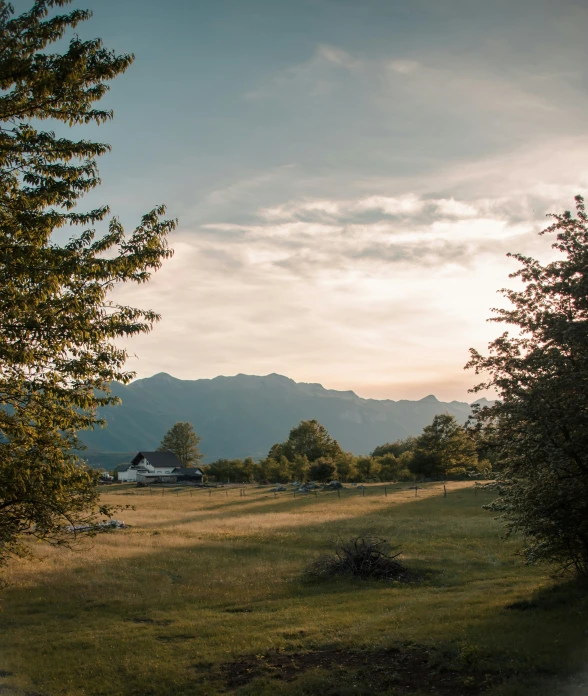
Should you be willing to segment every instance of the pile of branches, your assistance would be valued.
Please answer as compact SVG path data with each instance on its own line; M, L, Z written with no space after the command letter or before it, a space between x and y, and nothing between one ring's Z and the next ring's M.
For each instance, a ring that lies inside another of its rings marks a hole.
M377 537L355 537L345 541L336 542L333 555L322 555L310 564L306 570L306 575L310 578L318 579L336 576L352 576L368 579L393 580L407 582L414 579L414 574L405 567L398 559L402 552L392 549L388 540Z

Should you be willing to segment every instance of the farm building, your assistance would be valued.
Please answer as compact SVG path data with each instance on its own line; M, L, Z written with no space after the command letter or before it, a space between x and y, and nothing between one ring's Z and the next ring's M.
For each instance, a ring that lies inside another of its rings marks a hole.
M115 469L119 481L134 481L142 483L170 483L183 482L202 483L203 473L199 467L183 467L182 463L173 453L165 451L155 451L153 452L139 452L129 464L120 465Z

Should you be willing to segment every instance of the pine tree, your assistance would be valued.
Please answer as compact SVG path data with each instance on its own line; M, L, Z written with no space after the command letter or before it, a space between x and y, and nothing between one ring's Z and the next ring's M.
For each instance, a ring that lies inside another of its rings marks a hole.
M100 236L93 227L108 220L108 205L84 212L76 208L82 196L100 184L96 158L109 150L108 144L68 138L40 128L44 121L76 127L107 122L114 114L95 106L108 89L107 82L125 71L133 61L133 55L118 55L102 46L100 39L83 41L74 36L66 47L52 54L50 47L63 39L67 31L90 18L91 12L76 10L60 15L53 11L66 5L70 0L36 0L30 10L16 17L12 6L0 0L0 317L0 564L11 554L23 552L22 538L28 535L55 543L65 543L64 524L80 524L93 520L97 509L96 473L85 467L73 452L80 447L76 432L100 424L95 409L114 403L107 386L113 379L126 384L134 375L124 369L127 352L113 342L116 338L147 332L159 317L156 313L119 305L109 299L110 290L122 282L144 283L171 253L165 238L176 222L163 220L163 205L146 214L132 234L127 237L118 219L111 218ZM71 240L62 246L52 241L52 234L59 229L71 230ZM76 225L84 230L75 234Z
M200 452L198 447L201 440L196 434L192 425L187 422L178 422L167 432L162 440L157 450L173 452L185 467L192 467L198 464L201 460L203 456Z

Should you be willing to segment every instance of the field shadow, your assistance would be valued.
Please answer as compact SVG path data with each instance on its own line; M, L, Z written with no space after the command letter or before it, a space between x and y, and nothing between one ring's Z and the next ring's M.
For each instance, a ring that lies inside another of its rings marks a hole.
M277 530L265 529L263 539L236 538L147 551L140 556L102 560L98 579L92 567L60 569L49 573L37 587L9 587L4 591L3 642L27 644L69 645L85 666L92 656L76 652L91 634L98 641L96 649L106 651L110 635L125 635L125 625L134 629L139 650L172 650L178 681L168 693L190 693L195 646L210 658L211 665L230 664L218 678L232 691L247 687L248 683L227 685L227 670L251 669L256 680L269 676L259 669L257 655L266 638L273 650L280 639L286 657L303 652L309 656L298 671L284 667L294 682L313 670L332 645L302 634L297 638L278 638L291 632L306 613L319 613L334 624L347 614L359 625L366 624L365 633L342 630L337 650L374 653L373 667L384 664L381 652L414 640L415 627L396 622L378 629L383 648L374 648L369 622L398 607L414 605L444 625L419 643L419 658L406 659L416 666L426 650L430 660L443 656L445 668L478 681L488 672L496 684L549 677L573 669L587 650L584 617L588 608L586 596L574 582L528 590L546 579L537 576L513 586L513 564L498 567L489 562L482 547L486 538L467 537L468 524L479 515L492 516L480 510L488 495L467 489L415 500L413 505L392 505L339 520L318 523L302 517L284 546ZM438 571L438 575L417 586L398 587L385 582L341 579L310 584L302 580L302 568L316 554L329 549L330 541L344 534L377 532L386 537L396 531L415 548L422 543L423 551L406 562ZM277 500L261 507L259 513L280 513L302 506L309 511L317 500L313 497L300 500ZM138 694L137 676L126 672L121 677L112 674L121 694ZM260 592L246 584L263 580L264 573L271 573L283 579ZM224 595L205 590L213 581L226 582L229 575L235 590ZM232 502L236 517L246 516L259 501ZM449 539L434 536L440 524L455 530L459 522L463 526ZM338 657L330 656L324 667L344 679ZM219 638L234 651L234 659L227 661L224 650L215 647ZM173 679L161 666L152 680ZM489 609L474 611L488 591ZM249 636L255 655L243 647L243 636ZM483 523L491 535L499 537L500 528ZM466 563L451 554L462 545ZM247 574L248 567L262 564L259 573ZM203 672L207 678L216 679L213 666ZM0 668L17 671L12 665L0 663ZM282 658L276 658L274 668L280 667ZM203 588L195 598L194 586ZM157 694L168 694L163 685ZM462 693L439 690L433 693Z
M299 494L295 496L291 493L282 493L275 495L253 492L237 500L222 502L203 501L194 500L195 504L200 503L200 506L191 513L181 518L177 517L167 522L142 523L140 527L147 529L173 527L206 520L248 516L254 512L258 514L275 514L305 510L311 510L317 503L337 505L343 504L351 498L361 502L376 500L392 505L403 505L409 503L420 503L430 497L442 496L441 490L436 483L420 487L421 497L412 497L394 498L394 493L413 489L405 487L393 489L390 485L386 488L391 492L386 496L383 487L371 487L366 495L362 495L361 490L355 489L344 490L338 495L336 491L319 491L315 494ZM432 490L438 491L431 495ZM448 492L449 497L454 492Z

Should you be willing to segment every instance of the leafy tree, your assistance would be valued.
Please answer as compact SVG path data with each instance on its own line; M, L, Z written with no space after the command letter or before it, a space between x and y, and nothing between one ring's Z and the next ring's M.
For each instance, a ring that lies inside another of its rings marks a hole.
M278 461L279 458L288 454L293 458L293 454L288 447L286 443L275 443L270 449L267 457Z
M372 457L381 457L388 454L391 454L398 457L405 452L409 451L413 451L416 445L416 438L412 437L409 437L404 439L400 439L393 442L386 443L383 445L376 447L371 454Z
M474 441L468 434L465 428L459 425L454 416L447 414L441 414L434 417L432 424L425 427L422 433L417 439L411 466L412 470L415 474L429 478L444 478L448 476L465 475L468 469L477 467L477 455Z
M326 482L335 479L337 471L335 463L330 459L326 457L322 457L317 459L311 464L309 473L311 480L315 480L321 482Z
M197 436L192 425L187 422L177 422L164 436L158 448L159 451L168 451L173 453L182 463L186 467L193 467L200 463L203 456L199 450L199 444L202 438Z
M334 462L336 466L339 478L342 482L353 481L357 474L356 459L351 453L343 452L335 458Z
M243 482L252 482L257 479L258 466L252 457L246 457L243 461L242 469L243 473Z
M341 454L342 450L337 441L331 437L325 427L316 420L305 420L291 430L287 441L273 446L268 457L286 456L288 460L293 461L296 455L305 456L311 463L322 457L333 458Z
M399 480L410 480L414 478L412 471L412 464L414 457L414 452L409 450L404 452L397 457L397 462L399 469L397 476Z
M386 481L393 481L400 478L400 473L405 469L399 459L395 457L391 452L381 457L375 458L375 461L380 465L380 479Z
M278 483L285 483L292 479L291 463L284 455L274 458L269 457L261 463L261 468L263 479Z
M16 17L12 6L0 0L0 317L0 564L12 553L23 552L22 539L27 535L55 543L65 542L64 524L81 524L93 521L95 511L109 513L108 508L98 508L97 473L82 464L74 452L81 447L76 432L102 423L96 416L97 407L115 403L107 387L113 379L127 384L134 375L123 368L128 354L114 339L147 332L159 317L156 313L119 305L108 299L112 288L124 282L144 283L171 253L165 239L176 223L162 220L163 206L146 214L131 236L126 236L119 220L112 218L101 236L95 237L93 226L108 219L107 205L85 212L75 208L81 197L99 184L96 158L109 150L108 144L70 139L39 127L47 120L72 126L102 123L112 118L112 112L94 107L108 89L107 82L127 69L134 57L106 51L99 39L84 41L74 36L66 46L60 43L66 32L92 16L81 9L50 17L51 10L66 5L68 0L36 0L30 10ZM52 241L53 232L79 225L85 229L63 246ZM59 41L58 52L51 53L51 46Z
M204 466L203 471L209 479L226 482L235 480L234 475L234 463L232 460L224 459L220 459Z
M376 447L370 455L381 465L380 480L408 480L415 479L412 470L415 450L417 446L417 437L408 437Z
M304 455L295 455L294 459L290 465L290 469L292 477L296 480L302 482L306 481L309 473L310 465L308 458Z
M510 532L521 531L527 540L526 553L529 561L548 560L588 578L588 221L583 200L579 195L576 199L577 218L569 212L551 216L555 221L543 232L557 235L553 247L561 256L546 266L529 257L513 254L522 267L511 276L522 280L523 290L502 290L512 305L507 309L494 309L494 321L515 327L515 335L505 332L489 345L489 355L484 356L472 349L469 366L487 377L473 391L494 388L500 397L493 406L479 409L477 419L487 438L493 439L502 471L499 475L498 488L500 495L492 507L501 511Z
M489 472L500 470L501 464L496 446L496 437L495 424L492 420L486 421L477 418L476 414L480 409L480 405L475 404L473 408L473 414L468 420L466 424L466 428L473 439L475 443L479 462L481 467Z
M234 460L220 459L203 467L207 475L218 481L244 483L250 482L254 480L254 475L255 463L250 457L243 461L239 459Z
M365 481L378 478L381 471L381 466L377 460L371 457L359 457L356 461L356 467L361 481Z

